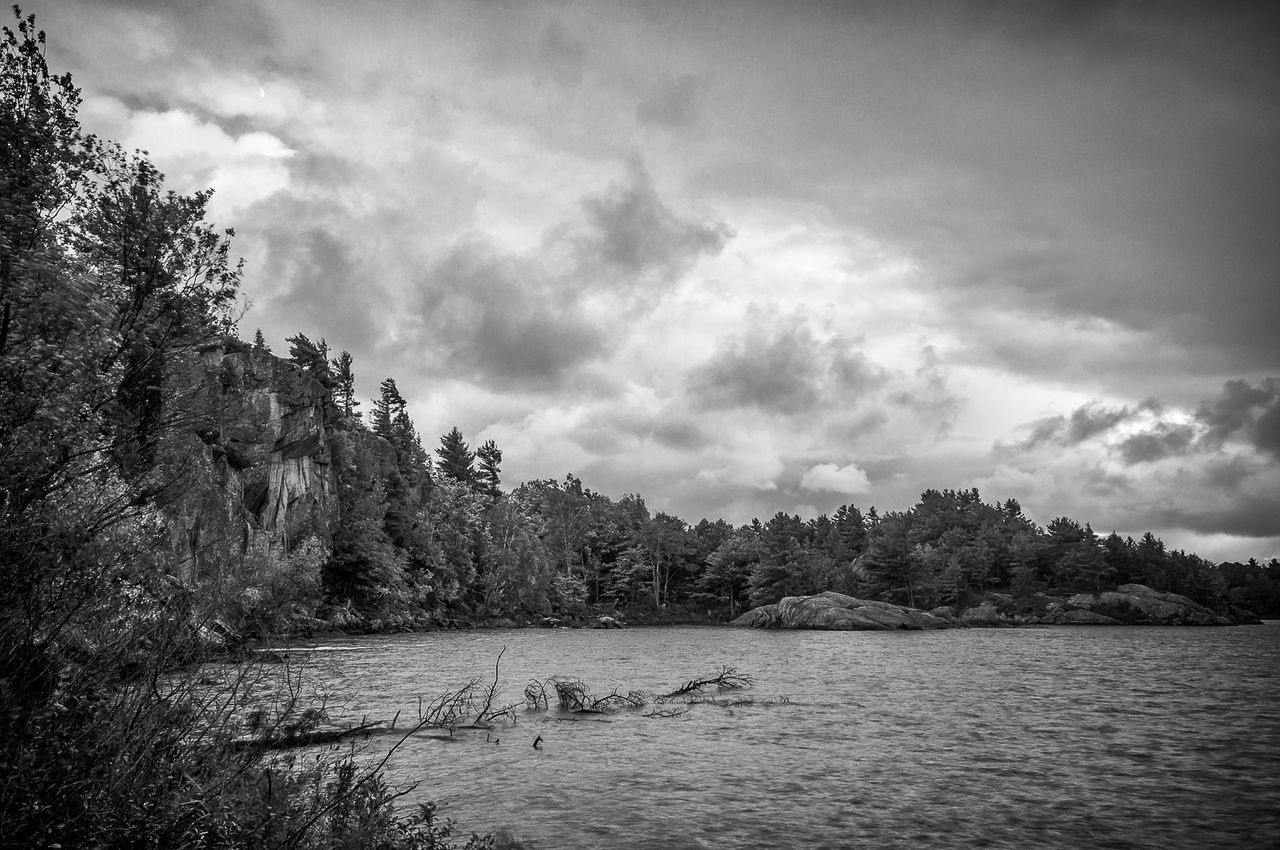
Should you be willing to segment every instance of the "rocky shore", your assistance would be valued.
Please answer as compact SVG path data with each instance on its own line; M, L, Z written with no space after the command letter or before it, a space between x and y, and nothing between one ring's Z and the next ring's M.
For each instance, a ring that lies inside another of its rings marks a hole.
M830 591L811 596L787 597L777 603L754 608L732 621L731 625L761 628L843 630L919 630L955 627L1008 627L1030 625L1134 625L1221 626L1261 623L1253 613L1236 608L1224 613L1216 612L1184 596L1158 591L1141 584L1124 584L1112 591L1059 597L1040 594L1018 601L1008 594L989 593L978 605L962 608L940 607L928 612L909 607L861 599Z

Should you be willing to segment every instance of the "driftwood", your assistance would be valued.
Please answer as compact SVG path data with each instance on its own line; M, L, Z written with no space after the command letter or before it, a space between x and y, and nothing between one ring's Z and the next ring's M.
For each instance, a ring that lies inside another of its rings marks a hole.
M278 750L338 743L351 736L359 735L367 737L377 731L391 731L384 729L382 721L365 722L339 729L290 730L282 734L269 734L264 736L234 741L233 748L239 750Z
M703 679L692 679L679 688L667 694L662 695L661 699L668 699L693 693L705 687L713 685L717 686L718 690L731 690L747 688L754 684L754 680L751 676L738 673L735 667L723 666L715 676Z
M539 680L533 680L524 688L524 693L526 700L527 710L531 711L544 710L549 709L549 702L545 687L545 683Z

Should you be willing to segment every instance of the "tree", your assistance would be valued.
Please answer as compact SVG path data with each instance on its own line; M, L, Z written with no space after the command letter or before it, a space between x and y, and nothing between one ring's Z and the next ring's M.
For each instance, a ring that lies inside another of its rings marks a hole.
M355 409L360 406L360 402L355 398L355 378L352 368L353 359L349 351L343 350L331 363L334 382L334 400L344 416L350 419L360 419L360 413Z
M139 573L155 567L164 549L159 502L171 500L185 482L181 459L165 469L154 465L163 444L181 440L193 425L193 392L181 379L203 345L216 345L235 326L230 313L239 282L240 267L229 260L230 232L219 232L204 221L208 192L183 197L163 190L161 174L148 162L81 134L76 113L81 99L69 76L50 75L33 17L19 18L17 31L4 28L0 89L0 506L0 632L15 628L28 649L57 646L59 634L81 616L129 603L120 593Z
M290 343L290 361L303 370L318 377L322 376L331 377L330 365L327 358L328 350L327 343L322 339L317 343L311 341L305 334L299 333L285 340Z
M867 572L874 593L881 598L915 607L928 596L930 582L925 549L918 545L914 547L910 541L910 516L897 513L889 513L879 517L869 534L867 551L859 558L859 564Z
M1048 556L1053 559L1054 582L1057 587L1067 589L1101 591L1104 583L1113 572L1105 557L1103 548L1089 525L1083 527L1067 517L1058 517L1051 521L1047 528L1049 539L1047 545Z
M398 416L406 410L407 402L400 393L394 380L389 377L383 380L380 385L380 394L373 404L373 420L372 424L374 433L390 441L394 436L393 425Z
M500 465L504 454L496 445L493 440L489 439L477 450L476 455L480 462L480 466L476 478L482 492L492 501L496 501L501 495L500 484Z
M686 523L677 517L664 513L657 513L641 530L639 537L639 548L650 570L650 587L654 608L661 608L669 602L672 579L696 551L696 544L689 533Z
M440 447L435 451L440 460L436 466L441 475L463 484L470 484L476 477L474 466L476 454L470 450L460 430L455 426L440 438Z
M730 618L736 616L739 607L745 600L750 587L752 572L765 554L765 550L757 530L749 525L736 530L707 557L707 569L703 577L702 583L707 592L728 602Z

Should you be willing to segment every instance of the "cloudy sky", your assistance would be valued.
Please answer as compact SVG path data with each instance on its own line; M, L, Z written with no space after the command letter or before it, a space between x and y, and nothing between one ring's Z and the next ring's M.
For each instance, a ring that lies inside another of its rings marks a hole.
M846 503L904 509L927 487L978 487L988 500L1016 497L1040 523L1065 513L1102 531L1155 532L1171 544L1217 559L1280 555L1280 12L1276 3L456 2L286 0L36 0L23 5L49 33L51 66L72 71L85 94L85 127L148 152L178 190L213 187L213 220L237 230L236 251L247 259L245 336L260 328L278 352L296 331L352 352L366 408L382 377L395 377L428 446L457 424L473 445L492 437L504 451L506 483L572 473L611 497L639 491L653 509L743 522L784 510L808 517Z

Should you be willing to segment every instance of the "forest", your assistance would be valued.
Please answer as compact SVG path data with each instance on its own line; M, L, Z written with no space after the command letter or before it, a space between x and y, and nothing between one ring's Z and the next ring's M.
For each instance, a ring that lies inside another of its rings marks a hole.
M738 527L718 519L686 520L648 508L641 494L606 497L573 476L503 486L501 448L489 439L473 449L457 427L425 446L393 377L384 378L365 415L357 398L354 358L298 332L278 357L260 333L241 340L236 307L242 270L231 251L233 234L205 220L210 192L176 195L146 156L83 132L77 116L81 98L71 79L46 68L44 33L19 12L4 31L0 110L0 715L0 808L13 847L79 842L91 846L448 846L449 830L426 810L416 820L391 817L392 794L376 774L345 760L278 774L238 737L238 690L210 693L182 670L247 633L264 637L323 628L370 630L582 619L612 611L634 622L722 622L752 606L825 589L926 608L964 604L996 589L1021 597L1142 583L1217 607L1234 604L1270 617L1280 613L1280 563L1216 564L1166 546L1150 532L1135 542L1062 516L1040 528L1013 499L989 504L973 489L928 490L906 511L847 506L810 520L783 513ZM280 423L253 420L248 401L266 394L309 424L289 443ZM280 494L279 473L286 464L307 464L310 490ZM270 431L267 451L244 434ZM220 510L223 534L208 533Z
M501 485L502 450L490 439L473 451L458 427L441 436L433 452L426 451L393 378L383 380L367 424L355 399L353 359L347 351L329 360L326 342L291 336L288 361L320 386L326 430L377 437L389 444L395 459L382 476L361 476L351 458L338 461L341 511L319 584L301 578L294 586L312 588L310 598L271 597L274 608L245 611L243 616L279 630L281 611L340 605L369 621L394 622L411 610L433 623L582 618L587 613L617 613L642 620L723 621L750 607L829 590L921 608L968 605L995 590L1019 597L1101 591L1132 582L1180 594L1210 607L1237 606L1267 615L1275 614L1277 563L1215 564L1191 553L1169 549L1149 531L1139 539L1096 533L1089 524L1058 516L1044 528L1026 517L1016 499L987 504L976 489L925 490L916 504L901 512L842 505L834 513L807 520L782 512L737 528L721 519L700 519L695 525L663 512L651 513L640 493L615 498L593 491L575 476L524 482L507 492ZM253 348L266 348L259 332Z

